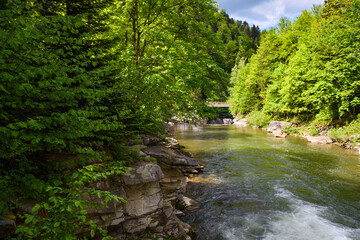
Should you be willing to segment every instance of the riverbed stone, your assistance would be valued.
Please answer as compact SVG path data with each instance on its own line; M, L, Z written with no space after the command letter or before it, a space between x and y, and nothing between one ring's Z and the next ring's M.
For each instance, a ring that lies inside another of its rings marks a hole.
M233 120L230 118L224 118L223 121L224 126L225 125L229 125L233 124Z
M187 215L192 214L196 212L200 209L200 202L194 200L185 196L181 196L180 198L179 196L179 200L177 203L176 208L180 210L184 215Z
M176 149L180 148L180 146L177 140L173 138L168 137L166 138L165 147L167 148Z
M236 118L233 120L233 124L241 127L247 127L248 125L246 119L244 118L240 119Z
M267 129L268 132L273 132L278 130L282 130L283 129L291 126L292 124L293 123L282 121L271 121Z
M325 136L320 136L316 137L312 136L305 136L305 137L309 142L316 143L329 144L334 142L334 141L331 137Z
M360 143L358 143L352 148L360 154Z
M198 160L197 160L193 158L180 155L177 154L174 158L172 162L172 165L190 166L198 166L199 164Z
M223 119L219 118L214 118L216 119L209 120L208 123L209 125L216 124L224 124Z
M285 138L288 134L284 132L283 133L283 129L291 126L293 124L288 122L282 121L271 121L267 129L266 130L270 133L274 135L276 137L281 138Z
M285 138L288 134L289 133L285 133L280 129L278 129L272 132L272 133L275 137L280 138Z

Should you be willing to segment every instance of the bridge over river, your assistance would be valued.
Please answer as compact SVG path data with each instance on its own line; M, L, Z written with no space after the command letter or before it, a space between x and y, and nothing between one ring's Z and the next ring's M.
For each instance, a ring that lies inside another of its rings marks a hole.
M214 102L210 101L212 102L206 102L206 105L212 107L224 108L229 107L232 105L226 102Z

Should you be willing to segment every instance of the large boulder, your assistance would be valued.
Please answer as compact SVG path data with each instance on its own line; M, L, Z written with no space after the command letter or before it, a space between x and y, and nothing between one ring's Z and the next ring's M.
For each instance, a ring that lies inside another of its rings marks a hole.
M84 196L85 199L107 205L105 208L99 206L92 208L87 208L88 213L88 217L101 227L110 227L119 228L124 227L125 232L130 233L138 228L130 230L126 227L137 221L140 229L150 227L148 221L142 221L145 219L157 219L157 216L151 216L153 213L161 211L163 204L163 199L159 181L165 177L159 165L149 162L137 162L132 166L132 170L122 176L116 177L111 181L99 181L90 185L95 189L108 191L126 200L128 204L124 204L121 202L111 201L106 203L103 199L99 199L97 196L89 195ZM87 228L83 231L86 232Z
M135 146L135 150L140 149L140 152L146 155L145 158L156 158L157 164L145 161L136 163L132 166L134 168L119 179L123 190L121 194L127 202L127 204L122 204L122 211L116 206L112 207L113 214L105 215L112 218L106 221L111 223L112 235L120 239L128 237L130 235L137 235L144 231L148 231L156 235L171 237L177 239L190 239L191 227L187 224L178 219L177 215L184 215L192 213L198 209L199 205L197 202L183 196L186 189L188 175L197 173L202 168L197 160L191 157L192 155L184 151L175 139L167 138L165 142L154 144L158 140L144 141L140 142L144 145Z
M267 129L268 132L273 132L277 130L281 130L285 128L289 127L293 124L288 122L282 121L271 121Z
M132 185L141 184L160 181L164 176L162 171L161 170L160 166L157 165L150 162L138 162L132 166L133 169L129 172L124 175L123 178L125 185Z
M234 118L236 119L233 120L233 124L241 127L246 127L248 126L247 122L245 118L241 119Z
M287 136L288 134L284 132L283 131L284 128L287 128L291 126L293 124L288 122L282 121L272 121L269 125L267 129L268 132L273 134L275 137L279 137L283 138Z
M224 118L223 120L223 124L228 125L229 125L233 124L233 120L230 118Z
M194 200L190 198L183 196L179 199L179 200L176 205L176 208L180 210L183 215L187 215L192 214L196 212L200 209L200 202Z

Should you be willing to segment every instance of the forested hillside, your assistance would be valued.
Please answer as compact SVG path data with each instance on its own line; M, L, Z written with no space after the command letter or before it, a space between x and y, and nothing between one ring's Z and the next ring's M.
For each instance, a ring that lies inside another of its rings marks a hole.
M228 14L223 10L221 10L218 16L218 20L212 25L213 32L214 31L222 41L224 45L223 56L225 58L220 64L229 74L234 66L237 55L240 57L250 58L256 51L258 47L260 38L260 31L259 27L254 25L251 28L246 21L241 21L230 18Z
M360 34L360 3L356 0L350 0L336 1L330 0L325 2L324 6L314 6L312 11L305 11L293 22L286 18L282 18L277 27L262 32L259 50L250 58L238 58L236 65L233 69L231 80L232 84L230 101L233 105L232 110L235 115L248 114L254 114L261 118L267 119L271 118L295 120L302 122L311 122L314 127L319 129L323 126L342 124L355 120L360 112L360 58L359 54L360 44L359 38Z
M156 1L76 0L58 0L54 1L40 0L7 0L0 3L0 156L0 218L16 213L20 199L32 199L39 203L33 210L44 210L47 214L40 216L28 215L22 218L16 215L17 223L23 224L17 228L17 238L22 239L72 239L78 230L86 226L91 227L93 235L97 228L95 224L87 222L84 208L92 205L82 198L82 194L91 194L108 200L120 200L114 195L84 187L88 183L124 172L127 168L123 151L118 143L142 133L161 134L164 121L175 115L179 117L204 117L205 101L225 99L228 94L229 74L235 62L235 55L240 51L240 56L249 57L256 51L260 32L258 27L249 27L246 22L233 21L224 11L219 12L211 0ZM66 161L56 162L49 161L48 155L53 153L68 156L82 156ZM115 160L92 165L90 159L106 159L109 150ZM76 172L67 170L75 165Z

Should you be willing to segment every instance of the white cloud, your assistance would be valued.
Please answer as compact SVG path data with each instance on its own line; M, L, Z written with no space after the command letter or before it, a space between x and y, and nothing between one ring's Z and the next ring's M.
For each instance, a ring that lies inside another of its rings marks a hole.
M255 18L253 19L249 19L249 22L253 22L254 24L259 25L261 29L267 28L267 27L275 25L278 21L280 17L285 16L285 5L283 0L271 0L273 1L266 2L251 9L249 10L254 13L255 17L260 15L264 16L266 20L259 20Z
M217 0L220 4L220 8L227 7L227 12L232 18L240 20L246 21L251 24L259 25L260 29L265 29L277 25L281 17L287 17L291 19L295 18L301 14L302 10L311 10L314 3L315 4L323 4L324 0L269 0L265 0L253 2L248 5L249 1L244 1L240 0L236 1L228 0Z

